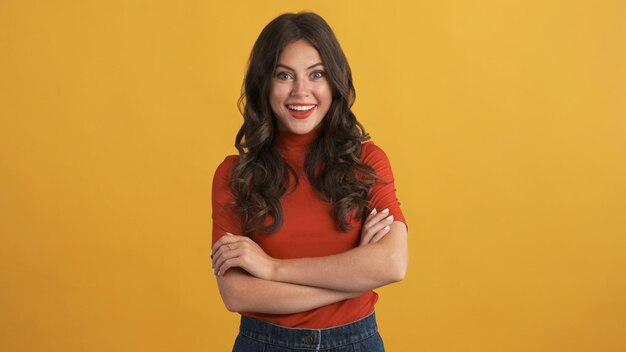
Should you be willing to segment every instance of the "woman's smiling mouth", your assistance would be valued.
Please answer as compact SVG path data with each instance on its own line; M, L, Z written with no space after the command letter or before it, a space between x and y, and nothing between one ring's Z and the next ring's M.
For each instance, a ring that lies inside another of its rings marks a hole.
M299 119L305 119L311 115L317 106L318 105L312 104L287 104L286 106L289 111L289 112L294 118Z

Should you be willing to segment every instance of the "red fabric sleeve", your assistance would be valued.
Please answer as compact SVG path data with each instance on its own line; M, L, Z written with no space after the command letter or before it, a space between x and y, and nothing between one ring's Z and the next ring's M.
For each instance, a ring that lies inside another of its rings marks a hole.
M389 160L383 150L377 146L372 142L367 142L362 145L361 157L362 161L374 169L379 178L373 186L370 200L372 209L373 207L379 212L388 207L390 215L394 215L394 221L400 221L408 225L400 207L400 203L396 195L396 189L394 183L394 178L391 166Z
M232 201L234 197L231 192L229 186L229 179L233 168L238 159L238 156L228 156L218 167L214 175L212 187L212 218L213 222L212 237L212 245L227 232L237 235L241 235L242 227L241 221L232 207Z

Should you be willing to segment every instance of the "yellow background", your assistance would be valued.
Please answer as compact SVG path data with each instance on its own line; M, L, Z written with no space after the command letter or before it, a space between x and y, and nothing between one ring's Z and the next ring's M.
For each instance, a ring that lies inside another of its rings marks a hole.
M622 1L395 1L312 1L46 1L0 0L0 351L230 351L239 319L223 307L209 269L210 219L210 186L214 168L233 150L234 135L241 122L236 103L248 55L260 29L279 13L309 9L320 13L333 27L352 65L357 91L356 114L393 162L400 200L410 225L410 268L405 282L378 290L381 296L377 309L382 333L389 351L626 351L626 67L626 4Z

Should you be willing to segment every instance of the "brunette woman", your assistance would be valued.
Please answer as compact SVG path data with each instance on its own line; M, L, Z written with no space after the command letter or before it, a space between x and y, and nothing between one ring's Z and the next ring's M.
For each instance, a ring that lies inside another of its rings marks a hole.
M240 109L245 120L236 137L237 156L228 156L218 167L213 180L213 268L222 298L228 310L242 314L240 332L235 342L234 351L286 351L293 350L332 351L383 351L384 347L377 329L374 308L378 296L372 289L403 280L408 260L406 222L396 197L391 167L385 153L373 143L351 110L355 95L350 66L333 32L321 17L313 13L281 14L263 29L252 50L240 100Z

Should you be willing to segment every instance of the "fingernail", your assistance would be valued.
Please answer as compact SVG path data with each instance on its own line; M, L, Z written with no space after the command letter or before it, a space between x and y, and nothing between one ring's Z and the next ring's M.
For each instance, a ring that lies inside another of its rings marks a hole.
M210 255L212 258L213 253L213 249L211 249L210 251Z
M389 213L389 209L387 208L386 208L381 212L386 214L387 213Z
M391 220L392 222L394 218L392 214L391 216L387 217L386 220L391 222Z
M212 267L212 272L215 277L215 271Z
M233 236L231 235L234 235L228 232L226 232L225 235Z
M382 229L385 231L389 231L390 227L388 226L387 226Z
M375 208L371 210L373 211L370 212L370 215L376 214L376 209Z

